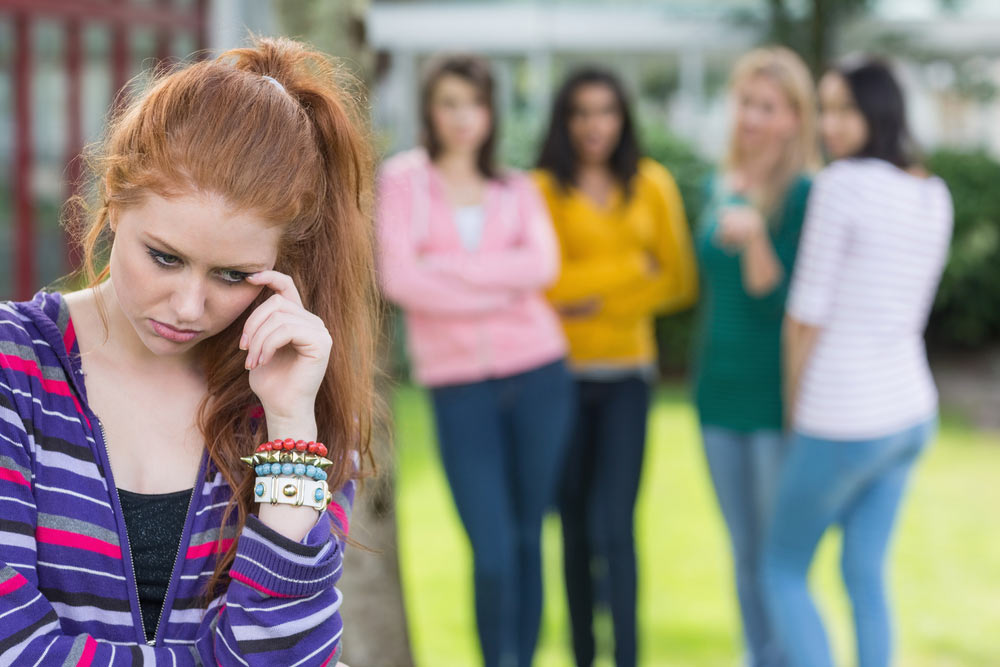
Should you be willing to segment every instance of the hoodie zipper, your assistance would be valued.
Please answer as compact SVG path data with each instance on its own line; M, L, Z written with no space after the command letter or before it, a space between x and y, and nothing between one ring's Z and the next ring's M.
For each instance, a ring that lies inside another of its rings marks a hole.
M124 534L126 550L128 557L128 565L132 570L135 596L143 639L147 645L154 646L166 609L162 607L152 640L146 635L145 626L142 620L141 605L130 542L126 528ZM105 428L102 422L99 422L105 452L111 476L112 483L114 476ZM183 529L182 536L179 541L166 591L167 595L169 595L173 582L177 562L183 541ZM190 511L197 485L197 477L190 495L185 517L186 521ZM121 508L121 497L116 484L115 492ZM199 477L202 467L199 463ZM122 518L124 524L124 514Z
M187 522L195 494L198 490L198 481L201 474L201 464L199 461L198 474L192 487L185 514L185 525L182 530L175 555L170 572L171 572L165 592L164 603L161 607L160 613L158 617L153 639L146 642L150 645L154 647L164 619L170 610L166 609L166 602L171 592L175 573L180 554L184 541L184 533L187 527Z

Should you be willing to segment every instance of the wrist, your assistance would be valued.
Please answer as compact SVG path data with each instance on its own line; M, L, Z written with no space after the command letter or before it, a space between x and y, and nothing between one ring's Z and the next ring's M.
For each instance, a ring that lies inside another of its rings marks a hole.
M314 413L302 413L298 415L285 415L272 413L265 410L265 416L268 438L270 440L290 438L296 440L315 441L319 435Z

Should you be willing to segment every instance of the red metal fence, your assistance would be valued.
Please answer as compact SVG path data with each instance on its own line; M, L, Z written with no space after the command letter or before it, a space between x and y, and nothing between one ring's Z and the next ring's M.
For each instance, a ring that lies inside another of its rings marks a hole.
M81 161L77 159L83 149L82 74L84 58L82 31L86 24L101 24L109 28L111 45L109 60L114 100L126 84L130 75L130 34L137 29L155 30L155 57L157 64L171 57L171 44L175 35L186 33L194 37L195 48L201 53L207 46L207 24L208 0L193 0L183 5L171 0L148 0L144 2L129 0L0 0L0 21L10 21L13 35L13 50L11 78L14 104L12 165L13 239L12 258L13 298L27 299L38 286L36 274L36 222L32 177L35 153L32 136L33 28L39 20L57 21L63 24L66 91L65 120L66 124L65 169L67 196L75 194L81 177Z

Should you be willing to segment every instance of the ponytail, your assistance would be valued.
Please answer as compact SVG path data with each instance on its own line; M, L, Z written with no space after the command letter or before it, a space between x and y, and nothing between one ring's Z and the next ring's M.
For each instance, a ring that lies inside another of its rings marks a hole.
M370 446L374 399L374 345L377 307L371 215L372 161L366 127L356 101L356 88L329 58L290 39L256 38L250 47L235 49L159 77L147 93L127 104L110 125L107 136L91 163L97 179L97 201L81 239L84 274L93 286L108 276L101 255L101 240L110 237L110 221L117 212L139 203L148 191L163 196L190 191L209 191L223 196L235 209L249 211L283 228L275 269L291 276L300 292L304 307L322 319L334 339L327 371L316 398L317 435L328 447L333 464L328 472L332 490L375 470ZM207 390L197 418L212 464L234 491L223 522L224 526L235 511L238 535L252 507L253 472L239 461L263 438L259 402L250 388L240 355L234 354L247 315L267 297L262 293L239 319L201 346ZM235 541L218 560L205 596L213 597L226 587L236 548Z

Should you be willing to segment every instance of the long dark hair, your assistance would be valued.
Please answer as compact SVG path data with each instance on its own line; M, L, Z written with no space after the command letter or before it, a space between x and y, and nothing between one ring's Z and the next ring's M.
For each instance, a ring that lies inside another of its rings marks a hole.
M439 81L447 75L457 76L472 85L476 90L482 104L487 107L490 113L490 128L486 138L478 151L477 168L484 177L490 179L498 178L499 174L495 161L495 146L498 126L494 97L494 81L488 60L474 55L461 54L441 56L430 63L424 77L421 93L422 142L432 161L439 156L443 148L435 131L431 116L431 105L434 91Z
M595 67L586 67L571 74L562 85L554 100L549 128L537 164L538 168L550 171L563 189L575 184L578 159L570 136L569 123L574 110L574 98L579 88L588 85L606 85L614 93L622 120L621 134L617 145L609 157L608 166L628 196L631 182L637 171L641 154L627 97L623 86L617 76L606 70Z
M888 64L878 59L867 59L863 61L834 67L832 71L842 76L851 92L855 104L866 122L868 133L867 141L855 156L881 159L903 169L909 168L918 162L916 145L908 129L904 95Z

